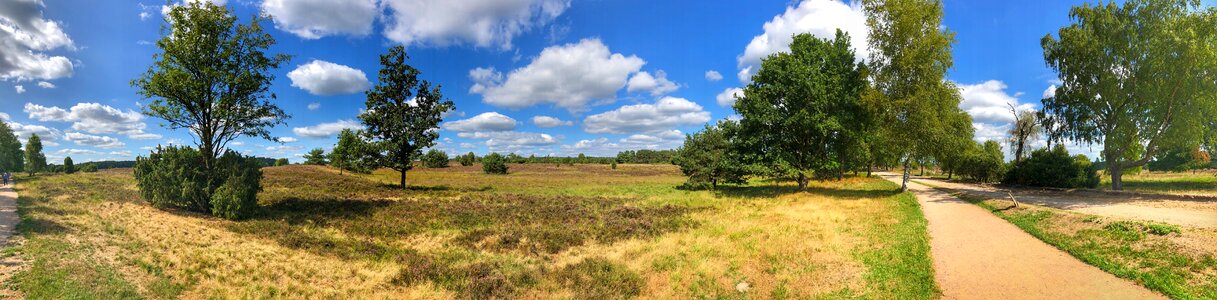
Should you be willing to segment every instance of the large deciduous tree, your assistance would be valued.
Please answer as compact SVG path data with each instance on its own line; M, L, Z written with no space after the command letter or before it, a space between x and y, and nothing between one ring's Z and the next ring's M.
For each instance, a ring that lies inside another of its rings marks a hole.
M776 53L762 60L762 66L733 107L740 115L740 137L750 146L741 148L751 152L749 156L773 168L774 174L795 179L801 189L806 187L811 176L825 177L840 174L848 153L861 137L861 130L868 119L859 99L867 87L863 72L864 66L858 63L850 46L848 35L838 30L834 39L820 39L806 33L794 36L790 52Z
M261 23L265 18L254 15L248 24L238 24L237 19L227 8L204 1L187 1L184 5L172 6L165 17L166 22L162 29L163 37L155 43L162 53L154 55L154 62L142 76L131 83L143 97L153 100L142 108L145 115L164 119L170 129L189 129L202 155L204 169L209 172L213 169L215 161L231 141L242 136L256 137L277 141L267 129L282 123L288 117L279 107L268 101L276 96L268 90L275 77L270 71L291 58L283 54L268 55L267 50L276 40L264 31Z
M1112 2L1094 6L1086 5L1074 7L1070 13L1073 24L1061 28L1054 38L1050 33L1041 40L1047 65L1057 72L1062 83L1054 96L1043 100L1044 110L1058 116L1065 128L1066 137L1075 141L1103 144L1102 156L1115 191L1123 188L1121 177L1126 170L1143 166L1160 150L1189 144L1202 139L1204 125L1217 109L1217 10L1212 8L1202 9L1197 0L1130 0L1121 4Z
M439 85L433 88L430 83L418 78L420 71L406 63L408 56L404 47L399 45L390 48L389 52L380 56L381 69L379 70L378 83L372 90L366 92L366 111L359 116L366 129L367 135L375 140L376 148L374 155L376 165L389 168L400 172L400 186L406 189L406 171L412 169L412 162L422 154L421 149L433 146L438 136L437 128L442 119L442 114L453 109L453 103L443 99Z
M6 122L0 121L0 172L18 172L24 170L24 159L20 141L11 128Z
M27 141L24 151L25 171L31 176L35 175L36 173L44 171L47 164L45 154L44 155L41 139L37 134L31 134Z
M1008 132L1010 136L1008 142L1014 152L1014 159L1015 163L1019 162L1024 156L1025 150L1031 141L1037 138L1041 132L1041 120L1036 118L1037 114L1035 111L1026 109L1022 110L1015 108L1012 104L1008 104L1011 112L1014 118L1012 125Z
M732 139L738 137L738 123L726 120L720 122L715 126L707 126L701 131L687 136L682 147L678 149L674 161L688 178L687 187L703 187L708 184L711 189L716 189L719 183L727 183L740 184L746 182L744 165L738 158L733 147Z
M912 161L917 157L933 156L944 144L967 145L958 141L971 140L972 129L952 125L970 122L970 117L958 107L961 97L956 87L944 77L953 64L950 48L955 41L954 34L942 27L943 5L939 0L868 0L863 3L869 29L871 56L868 61L874 86L880 98L879 119L885 128L890 147L895 147L903 160L902 190L906 190Z
M360 173L365 173L369 171L368 154L370 146L364 139L362 132L350 129L343 129L339 134L337 143L329 155L330 165L341 170L347 170Z

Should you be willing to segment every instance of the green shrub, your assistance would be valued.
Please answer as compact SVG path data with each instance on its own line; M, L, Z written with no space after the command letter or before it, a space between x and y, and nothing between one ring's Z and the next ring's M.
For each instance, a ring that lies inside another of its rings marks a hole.
M482 158L482 165L483 169L486 174L507 174L508 170L508 167L506 163L506 158L500 154L496 153L492 153Z
M93 173L98 171L97 165L90 163L81 166L79 171L87 173Z
M448 155L444 151L433 149L423 154L422 161L426 167L431 168L445 168L449 166L449 159Z
M574 291L577 299L626 299L635 297L640 294L643 283L641 276L624 266L613 263L603 258L588 258L581 262L565 267L558 272L562 285Z
M617 164L614 160L614 162L611 162L611 169L616 170L617 168Z
M975 181L986 182L994 181L999 179L1005 168L1004 155L1000 143L993 141L987 141L982 144L977 144L966 152L958 169L961 175Z
M1014 164L1005 177L1002 183L1031 186L1066 188L1096 188L1100 180L1089 160L1084 155L1070 156L1064 146L1058 144L1052 149L1038 149L1032 152L1030 156Z
M461 166L469 166L473 165L476 161L477 159L476 155L472 152L466 153L468 154L457 156L457 158L456 159Z
M74 165L72 158L69 156L70 157L65 157L63 167L63 172L69 174L75 173L77 170Z
M159 148L147 157L138 157L134 169L134 173L141 195L154 206L162 208L175 208L211 214L228 219L240 219L248 216L257 208L256 195L260 188L261 173L257 159L243 156L233 151L228 151L216 161L213 172L207 173L203 165L203 157L197 149L171 146L166 148Z
M290 161L286 158L280 158L276 160L274 166L278 167L279 166L285 166L290 164Z

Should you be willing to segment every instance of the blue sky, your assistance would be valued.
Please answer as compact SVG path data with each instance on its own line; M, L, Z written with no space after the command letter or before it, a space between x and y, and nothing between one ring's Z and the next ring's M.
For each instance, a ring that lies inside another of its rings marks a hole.
M293 117L271 132L290 141L282 144L243 138L233 148L246 154L293 159L312 148L331 148L338 129L358 126L356 116L363 107L363 90L376 80L378 56L392 45L404 44L424 79L442 85L444 95L456 103L456 111L446 116L437 148L453 153L498 151L542 155L611 155L626 149L666 149L678 146L686 133L695 132L706 123L731 116L729 90L746 84L741 76L763 56L785 48L791 33L802 32L824 35L839 27L851 32L860 52L864 52L865 30L858 6L832 0L790 1L684 1L506 0L432 1L411 0L173 0L222 2L244 20L258 12L275 16L276 22L263 24L279 43L271 50L295 56L278 70L271 90L279 97L276 103ZM128 84L146 70L157 50L150 42L159 39L165 1L14 0L0 4L0 114L23 138L34 132L45 137L48 155L53 161L69 155L78 161L132 159L158 144L192 144L189 133L161 128L162 120L138 115L142 100ZM980 1L946 0L945 23L959 41L954 47L955 67L948 76L960 86L965 99L961 106L974 116L978 139L1000 139L1010 119L1005 102L1033 109L1056 77L1043 63L1039 39L1068 24L1068 8L1083 1ZM1096 147L1074 146L1072 150L1091 154Z

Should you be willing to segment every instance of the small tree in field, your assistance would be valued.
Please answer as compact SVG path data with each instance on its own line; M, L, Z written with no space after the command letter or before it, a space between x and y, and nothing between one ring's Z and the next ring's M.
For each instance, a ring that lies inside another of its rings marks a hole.
M683 145L678 151L674 163L679 166L684 174L689 177L688 181L685 185L689 187L703 187L708 183L711 189L716 188L720 182L740 184L746 182L744 168L732 152L731 133L738 125L732 121L720 121L717 126L707 126L701 131L687 136Z
M476 161L477 159L476 155L472 152L467 153L467 154L459 156L457 158L458 163L463 166L469 166L473 165Z
M482 161L481 161L483 169L486 174L507 174L508 168L506 159L503 155L496 153L490 153L482 158Z
M366 109L359 117L367 129L367 134L375 140L374 161L375 165L389 168L400 172L400 187L406 189L406 172L412 168L412 162L422 154L421 149L434 146L434 142L438 137L438 125L442 120L442 114L453 109L453 103L444 99L438 85L433 89L428 81L418 79L420 71L405 63L408 57L404 47L399 45L390 48L389 52L380 56L381 69L379 73L379 82L373 89L367 92Z
M26 144L24 157L25 163L25 171L31 176L35 175L36 173L44 171L47 165L46 158L43 152L43 148L40 137L36 134L31 134Z
M326 154L324 150L320 148L314 148L304 155L305 160L304 164L309 165L327 165L328 163L326 160Z
M24 167L24 157L21 149L21 145L17 137L6 122L0 121L0 172L20 172Z
M433 149L424 154L422 160L425 166L429 168L445 168L449 166L449 159L446 153L439 150Z
M277 167L282 166L286 166L290 164L290 161L286 158L280 158L275 161L275 165L273 165Z
M370 172L369 153L371 146L364 140L362 132L349 129L343 129L338 138L338 142L331 152L329 157L331 166L339 169L341 174L342 169L360 173L365 173Z
M76 172L76 169L72 159L70 156L64 158L63 165L63 172L67 174L71 174Z

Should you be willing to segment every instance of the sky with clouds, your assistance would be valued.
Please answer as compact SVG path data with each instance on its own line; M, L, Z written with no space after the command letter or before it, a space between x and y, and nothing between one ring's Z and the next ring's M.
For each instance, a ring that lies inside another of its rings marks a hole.
M733 94L748 82L764 56L788 49L792 34L806 32L829 38L838 27L850 33L860 58L867 54L865 20L859 5L834 0L768 1L406 0L173 0L171 5L187 1L209 1L230 7L243 21L258 13L274 17L265 28L279 42L270 50L294 56L278 70L271 91L277 95L276 103L293 117L272 131L283 143L243 138L229 146L248 155L297 159L311 148L332 148L339 130L361 127L356 117L364 106L364 91L375 83L379 55L395 44L407 45L411 65L421 70L423 79L441 85L444 96L456 103L456 111L446 114L436 148L452 153L497 151L540 155L612 155L621 150L675 148L685 135L732 114ZM129 84L150 66L167 7L164 1L9 0L0 2L0 117L24 139L33 132L42 136L48 157L54 161L70 155L77 161L133 159L158 145L194 143L188 132L164 129L161 120L140 115L141 98ZM1068 9L1084 1L991 1L945 0L945 26L956 33L955 67L948 76L962 91L961 108L973 116L977 140L1003 139L1012 117L1006 107L1037 108L1041 97L1051 94L1055 76L1044 64L1039 39L1068 24ZM1072 145L1074 152L1095 153L1097 146Z

